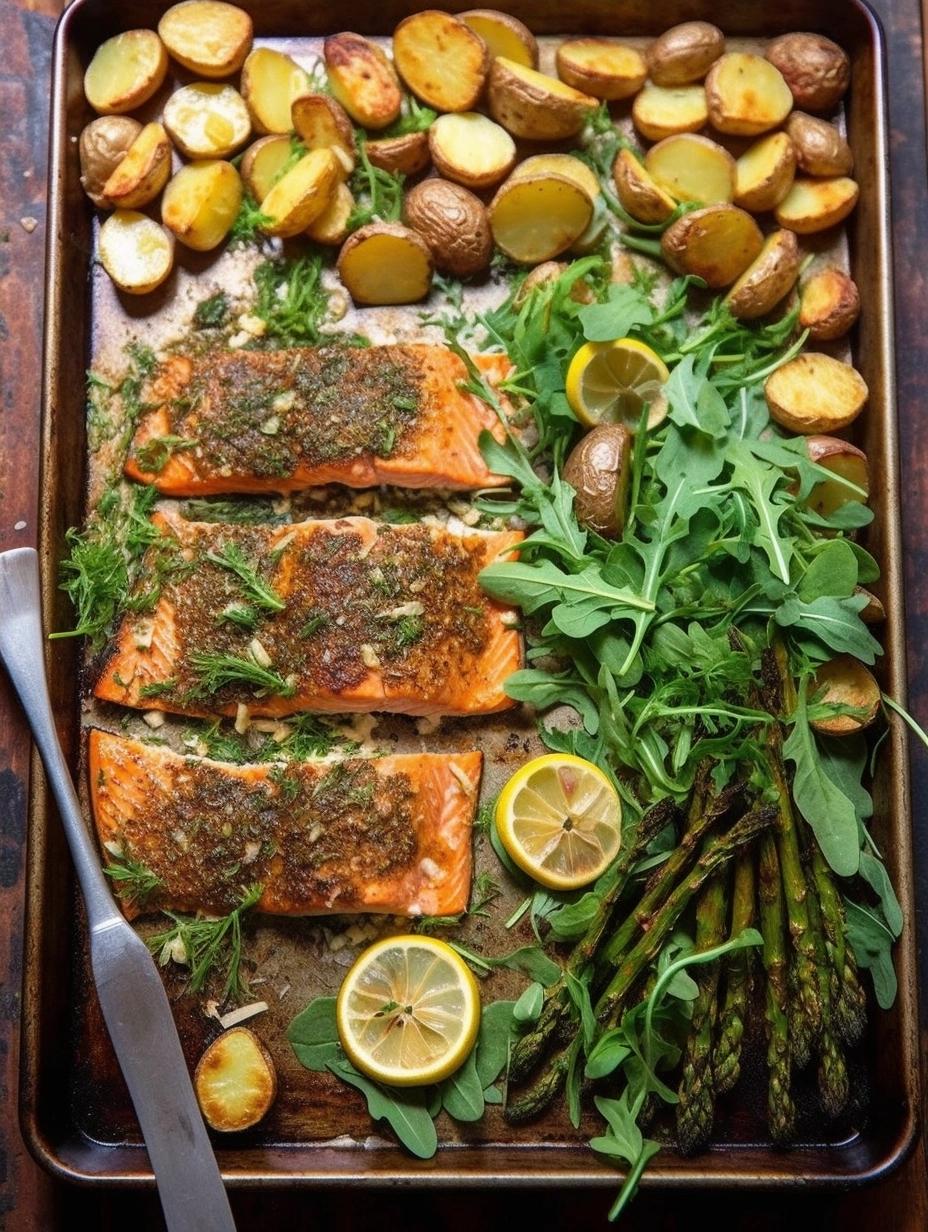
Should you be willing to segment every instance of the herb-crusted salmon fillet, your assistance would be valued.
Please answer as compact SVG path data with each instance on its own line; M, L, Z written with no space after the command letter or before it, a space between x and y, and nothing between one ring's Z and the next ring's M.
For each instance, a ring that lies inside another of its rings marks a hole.
M522 650L513 610L490 599L479 586L478 573L492 561L510 556L522 538L521 532L455 534L438 524L382 525L363 517L307 521L287 526L229 526L185 521L176 515L155 514L165 540L151 549L160 563L169 552L175 562L150 615L126 615L95 690L97 697L129 706L194 714L238 714L241 705L256 715L280 716L302 710L338 712L381 711L419 715L464 715L496 712L513 704L503 691L506 678L521 666Z
M162 366L146 395L150 409L138 426L125 468L128 476L154 484L162 493L173 496L290 491L334 482L357 488L388 484L405 487L481 488L507 482L489 471L477 445L481 431L488 430L502 440L504 430L492 408L460 387L468 375L462 360L445 347L421 344L360 348L338 346L270 351L213 351L198 357L172 356ZM474 357L491 382L503 378L510 368L504 356Z
M250 886L261 885L258 911L286 915L379 912L401 915L455 915L467 909L472 869L471 833L482 763L480 752L451 755L421 754L277 764L235 765L186 757L165 748L95 730L89 736L89 778L98 839L113 864L146 869L145 893L133 892L127 879L114 879L129 918L149 909L201 910L221 915L238 905Z

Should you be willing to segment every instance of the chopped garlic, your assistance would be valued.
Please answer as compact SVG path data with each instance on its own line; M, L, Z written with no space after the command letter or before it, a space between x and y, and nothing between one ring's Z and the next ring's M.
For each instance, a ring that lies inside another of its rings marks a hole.
M279 725L279 720L273 719L256 719L252 721L251 726L260 733L269 734L276 732Z
M292 727L284 722L278 722L272 733L272 739L275 743L280 744L287 740L292 733Z
M261 843L252 839L246 843L242 860L242 864L249 864L255 861L261 850Z
M250 711L248 706L243 703L238 703L236 713L234 729L238 735L243 735L248 731L250 724Z
M114 840L108 840L103 843L104 848L113 856L120 859L124 854L124 850L122 844Z
M267 332L267 324L265 320L259 316L251 313L243 313L237 319L237 323L240 329L244 331L253 337L261 337Z
M278 997L282 1000L290 991L291 986L289 983L282 986L278 991Z
M364 665L370 669L379 669L382 665L373 645L369 643L363 643L360 648L361 657Z
M259 429L262 434L272 436L278 433L280 426L280 421L279 416L273 415L259 425Z
M384 613L383 616L392 620L398 620L406 617L422 615L424 612L424 604L420 601L415 600L397 606Z
M219 1003L214 999L210 999L205 1003L204 1010L204 1016L220 1020Z
M255 661L261 668L267 669L271 667L272 662L271 658L266 649L258 638L256 637L249 642L248 650Z
M140 650L145 650L150 649L153 641L154 621L148 620L142 621L135 625L133 632L135 647Z
M142 716L144 721L151 729L157 729L163 726L165 722L165 716L161 711L146 711Z
M509 610L502 613L500 617L501 624L506 627L516 627L520 622L520 616L518 612Z
M165 965L169 960L179 965L185 965L188 961L188 957L185 945L180 937L176 937L166 942L162 948L159 959L161 966Z
M297 536L297 531L294 529L288 532L279 540L274 544L273 551L275 555L281 555Z
M294 405L296 401L296 393L293 389L277 395L271 402L271 407L274 411L281 412L289 411Z
M246 1006L242 1006L225 1014L220 1016L218 1020L224 1029L228 1029L259 1014L267 1011L269 1007L266 1001L258 1001Z

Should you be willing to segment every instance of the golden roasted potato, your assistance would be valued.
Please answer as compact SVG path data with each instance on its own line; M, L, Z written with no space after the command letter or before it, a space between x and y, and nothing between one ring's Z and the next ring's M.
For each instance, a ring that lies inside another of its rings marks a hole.
M304 231L327 210L335 195L337 185L343 179L340 162L331 149L317 149L304 156L273 185L261 204L261 211L269 220L262 228L267 234L285 238L297 235Z
M489 110L494 119L515 137L545 141L557 141L576 135L597 105L595 99L558 80L502 56L492 61L488 85Z
M826 519L851 500L866 503L870 489L868 460L864 453L849 442L832 436L817 435L808 437L806 441L809 459L831 473L835 478L823 479L816 483L807 499L807 507Z
M477 111L443 114L429 127L428 140L432 161L440 175L474 189L483 189L495 186L510 172L516 160L516 148L513 139L505 129Z
M850 276L838 268L832 266L817 270L808 277L800 291L800 303L799 324L802 329L808 329L811 338L816 341L830 341L841 337L849 331L856 321L860 312L860 295L856 284Z
M737 160L735 171L735 204L754 213L762 213L773 209L783 200L790 190L795 179L796 161L795 148L789 136L782 131L764 136L748 148Z
M775 66L763 57L746 53L727 53L714 63L708 73L705 84L710 124L719 132L734 135L758 135L778 126L785 120L793 105L792 95L787 84Z
M820 34L804 32L780 36L770 43L766 53L767 59L779 70L791 91L796 107L812 111L830 110L841 99L850 82L850 64L848 56L838 44Z
M138 29L121 33L103 42L94 54L84 76L84 92L89 103L99 114L122 114L140 106L155 94L164 81L168 66L168 55L162 42L154 30Z
M158 33L169 52L178 63L203 77L212 78L227 77L240 69L251 47L253 32L252 18L242 8L217 0L184 0L165 11L158 25Z
M231 85L214 82L198 82L180 88L169 97L164 107L163 120L172 140L188 158L225 158L238 149L251 135L251 122L248 109L243 98Z
M109 209L110 203L103 195L104 185L124 158L142 129L142 125L136 120L126 116L101 116L87 124L81 132L79 147L82 187L95 206Z
M294 99L310 90L308 75L291 57L264 47L251 51L244 63L241 79L241 92L249 111L255 131L260 134L289 133L292 127L291 109Z
M537 68L539 55L537 41L529 29L517 18L497 10L475 9L460 13L460 19L484 41L492 58L502 56L531 68Z
M647 139L656 142L677 134L696 132L706 124L708 116L705 89L701 84L676 87L662 87L648 81L635 98L632 108L632 116L635 126Z
M561 44L556 53L556 64L559 77L569 85L596 98L611 101L627 98L636 93L642 86L648 74L643 54L630 46L604 38L576 38Z
M863 377L850 365L822 353L806 352L789 361L770 375L765 382L765 396L771 416L776 422L797 433L807 435L839 431L850 425L862 411L867 401L868 389Z
M844 220L855 208L859 195L859 188L857 182L847 177L839 177L830 179L818 180L797 178L786 196L775 209L775 216L778 223L801 234L815 233L836 225Z
M292 147L290 136L276 134L261 137L246 150L240 165L240 174L246 188L259 205L282 174L284 167L291 157Z
M714 141L699 135L684 133L666 138L649 149L645 159L645 167L655 182L678 202L689 201L704 205L729 202L733 199L735 187L735 161L728 152Z
M205 1051L196 1067L194 1082L197 1099L206 1122L213 1129L220 1132L234 1132L246 1129L258 1123L268 1112L276 1097L277 1081L273 1060L256 1035L247 1027L234 1027L220 1035Z
M561 476L575 490L574 511L580 524L609 539L619 539L625 522L633 436L624 425L616 423L602 423L586 433L568 456Z
M372 223L360 228L347 238L339 255L337 265L338 274L355 303L359 305L397 305L416 302L424 298L430 290L433 273L433 262L430 247L418 232L397 223Z
M368 141L365 147L368 158L373 165L389 172L409 176L417 175L428 167L430 160L429 137L428 131L420 131L390 138L382 138Z
M349 234L348 224L355 205L354 197L345 182L338 182L329 204L323 211L309 226L306 233L309 238L318 243L330 246L337 246L342 244Z
M676 273L701 276L711 288L721 288L734 283L762 251L763 236L753 218L744 211L730 204L717 204L687 213L670 225L662 235L661 246L664 258Z
M463 112L472 110L482 94L490 64L490 56L484 40L459 18L438 10L422 10L403 19L393 33L393 58L398 73L412 93L433 108L445 112Z
M539 175L512 177L501 186L489 206L489 218L494 240L499 248L514 261L527 264L537 264L557 256L571 247L585 232L593 217L593 203L587 192L574 180L561 175L546 172Z
M650 224L664 222L674 210L675 202L653 179L638 159L628 149L620 149L613 167L613 178L619 200L624 209L637 221Z
M219 160L204 160L190 163L181 168L166 186L161 204L162 221L186 247L199 251L208 251L218 246L226 237L238 214L242 198L242 185L238 172L230 162Z
M811 721L811 727L825 734L838 736L856 733L871 725L877 719L882 703L882 694L878 683L872 673L858 660L849 655L841 655L821 666L815 674L810 690L810 700L851 707L861 711L860 715L845 714Z
M301 95L294 99L291 106L292 126L308 150L329 148L340 151L345 156L338 155L348 175L353 170L355 162L355 141L354 128L348 115L339 102L327 95L310 93Z
M493 241L486 208L478 197L458 184L437 178L428 178L412 188L406 195L403 208L403 221L421 236L429 246L436 268L457 277L469 277L483 272L489 267L493 250Z
M394 67L383 51L376 45L356 33L344 32L325 38L323 51L325 65L332 94L355 122L369 129L382 129L396 120L400 113L403 96Z
M174 249L174 236L154 220L138 212L127 210L117 210L104 221L100 229L99 242L100 261L107 274L120 289L131 294L146 294L163 283L173 269Z
M703 80L712 64L724 53L725 39L722 31L710 23L702 21L692 21L680 24L667 30L651 43L646 52L648 73L654 84L667 87L686 85Z
M575 182L595 202L602 192L598 178L589 165L573 155L562 153L533 155L519 162L512 173L511 180L550 173L562 176Z
M160 193L170 176L172 161L172 145L164 128L158 123L152 123L143 127L125 155L104 185L102 195L112 206L125 209L136 209L149 203Z
M751 320L765 315L773 309L793 287L798 279L801 261L799 245L793 232L781 229L768 236L760 253L732 287L725 299L732 314L739 319Z
M808 115L800 111L793 111L787 120L786 129L796 149L798 167L809 175L819 177L828 177L849 175L853 169L854 159L849 144L834 125L822 119Z

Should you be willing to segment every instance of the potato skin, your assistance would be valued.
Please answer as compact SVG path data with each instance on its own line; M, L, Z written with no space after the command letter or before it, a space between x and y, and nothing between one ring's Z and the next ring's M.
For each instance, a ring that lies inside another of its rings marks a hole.
M608 38L573 38L560 46L556 54L557 75L568 85L602 100L615 101L632 96L641 88L647 76L646 60L637 50ZM583 60L583 52L599 53L608 58L611 54L625 60L620 73Z
M702 208L684 215L668 227L661 239L662 252L666 261L676 273L697 275L705 279L711 288L720 288L735 282L760 253L763 246L763 237L754 219L744 211L732 205L720 204Z
M709 121L718 132L731 135L750 136L759 135L779 127L785 120L791 109L791 97L788 85L776 68L762 57L747 53L728 53L717 60L710 69L705 84ZM751 72L753 79L751 90L745 92L743 84L730 80L733 66L740 78ZM734 100L740 105L736 110L731 107Z
M648 223L660 223L665 221L676 207L672 198L657 185L640 161L628 149L620 149L613 166L613 178L620 203L627 212L639 222Z
M427 130L390 138L384 138L368 141L365 147L368 158L374 166L392 173L410 176L417 175L429 166L430 158L429 139Z
M431 251L436 268L458 277L467 277L485 271L489 266L493 250L493 241L485 206L472 192L455 183L439 178L429 178L412 188L406 195L403 208L403 221L424 239Z
M646 52L649 77L655 84L668 87L693 83L703 79L711 66L725 51L725 38L721 30L708 22L693 21L680 24L667 30L651 43Z
M243 1130L257 1124L270 1109L277 1095L277 1074L272 1057L259 1039L249 1028L239 1026L223 1033L208 1046L197 1064L194 1075L194 1085L199 1105L205 1119L212 1129L221 1132L234 1132ZM233 1038L240 1038L254 1049L254 1066L263 1066L266 1079L265 1090L255 1093L254 1105L238 1116L230 1115L230 1110L223 1102L222 1089L228 1081L228 1075L216 1088L215 1079L221 1076L227 1063L224 1057Z
M853 154L848 143L835 126L826 121L799 111L793 111L787 121L786 130L795 147L798 167L807 174L819 177L846 176L852 172L854 164Z
M148 204L161 192L170 177L172 165L172 146L164 127L157 122L144 127L124 159L118 165L104 187L103 194L112 206L125 209L136 209Z
M750 320L766 315L792 289L798 278L801 260L801 255L795 234L787 230L779 230L769 235L760 254L734 285L726 297L726 302L733 315L739 319Z
M766 58L777 67L789 86L797 107L811 111L823 111L834 107L846 91L850 80L850 61L843 49L833 41L817 33L803 32L787 34L773 40L767 48Z
M860 312L860 295L856 284L850 276L836 267L828 267L812 274L805 283L800 292L799 326L809 330L810 337L816 341L830 341L841 337L849 331L856 321Z
M141 124L130 116L101 116L87 124L80 134L79 147L82 187L94 205L100 208L108 208L110 203L102 194L102 189L112 173L123 159L142 128Z
M786 196L777 206L774 212L777 223L801 234L810 234L825 230L842 222L855 209L859 195L859 185L847 176L825 179L797 178Z
M837 715L827 718L812 720L810 725L816 730L834 736L848 735L859 731L875 722L881 707L882 694L879 685L871 672L858 660L844 653L822 665L816 672L810 687L810 697L821 692L822 700L849 705L862 709L865 713L858 717L850 714Z
M796 163L795 147L788 135L782 132L775 132L762 137L750 147L736 164L734 203L753 213L762 213L775 208L787 195L795 179ZM751 182L750 171L750 155L760 149L768 152L774 150L776 156L773 165L765 164L765 178Z
M336 99L356 122L367 128L380 129L389 125L400 115L402 94L393 64L379 47L354 32L343 32L326 38L323 47L324 60L332 92Z
M852 366L823 353L804 352L778 369L766 379L764 391L771 417L779 424L799 434L808 435L839 431L849 426L863 410L869 391L863 378Z
M483 90L490 64L490 55L484 40L458 18L438 10L428 9L409 15L398 24L393 33L393 56L396 69L408 88L428 105L445 112L469 111L475 106Z
M519 19L497 10L473 9L459 14L461 20L485 41L492 59L499 55L506 55L531 68L538 68L539 53L537 41L532 33Z
M563 479L575 489L574 509L579 523L607 538L616 539L621 535L625 519L632 437L627 428L620 424L600 424L587 433L568 455L563 471Z
M490 69L487 89L490 115L514 136L528 139L557 141L573 136L579 131L590 112L596 108L598 101L557 81L563 91L571 90L573 98L560 92L549 93L544 80L528 79L519 73L532 72L502 57L496 57Z

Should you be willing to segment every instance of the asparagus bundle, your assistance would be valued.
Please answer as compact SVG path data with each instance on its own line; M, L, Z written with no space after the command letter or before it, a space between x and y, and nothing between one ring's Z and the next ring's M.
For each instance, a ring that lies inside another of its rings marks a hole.
M724 1094L733 1088L740 1075L740 1061L751 990L752 952L743 948L727 958L725 995L719 1014L719 1029L714 1061L714 1080L717 1094ZM735 938L755 922L755 881L754 860L752 852L744 852L738 857L734 872L730 934L730 938Z

